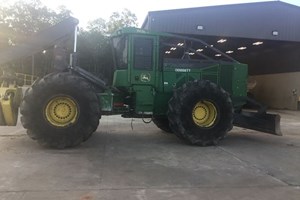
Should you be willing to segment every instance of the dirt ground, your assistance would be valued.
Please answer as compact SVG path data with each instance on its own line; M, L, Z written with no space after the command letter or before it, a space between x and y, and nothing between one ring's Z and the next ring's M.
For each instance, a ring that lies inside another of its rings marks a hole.
M300 200L300 112L294 111L276 110L282 116L281 125L283 136L275 136L235 127L218 146L202 147L189 146L179 140L173 134L166 134L157 128L153 123L145 124L140 120L124 119L118 116L102 117L99 128L88 141L76 148L64 150L55 150L43 148L27 137L26 132L19 123L17 127L0 127L0 200L7 200L96 200L100 199L109 200L116 199L125 200L164 200L168 199L183 200L214 199L235 199L239 200L260 199L283 200L281 199Z

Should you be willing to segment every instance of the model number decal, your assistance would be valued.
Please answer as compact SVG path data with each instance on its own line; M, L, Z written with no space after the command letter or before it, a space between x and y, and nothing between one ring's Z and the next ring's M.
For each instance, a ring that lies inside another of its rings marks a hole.
M175 69L175 72L191 72L191 69Z

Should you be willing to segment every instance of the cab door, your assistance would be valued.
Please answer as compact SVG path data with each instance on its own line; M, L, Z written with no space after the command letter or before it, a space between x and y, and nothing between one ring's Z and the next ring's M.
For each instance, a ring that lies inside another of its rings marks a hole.
M151 36L139 35L135 35L131 37L132 41L132 49L131 47L132 54L130 63L131 63L131 73L130 81L131 79L131 84L135 93L135 109L138 114L145 113L149 114L153 111L154 95L154 86L156 77L155 76L156 61L155 52L155 37Z

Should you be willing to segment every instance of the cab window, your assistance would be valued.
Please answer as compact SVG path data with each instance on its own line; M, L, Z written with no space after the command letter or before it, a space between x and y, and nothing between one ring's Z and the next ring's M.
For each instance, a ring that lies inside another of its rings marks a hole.
M152 69L153 61L153 39L151 38L147 38L137 37L135 38L134 39L134 43L133 48L134 54L133 52L134 57L133 62L134 68L139 69L147 70L151 70Z
M115 66L117 69L126 69L127 67L127 41L128 41L126 36L121 36L123 37L117 37L113 38L112 43L113 41L113 50L114 54Z

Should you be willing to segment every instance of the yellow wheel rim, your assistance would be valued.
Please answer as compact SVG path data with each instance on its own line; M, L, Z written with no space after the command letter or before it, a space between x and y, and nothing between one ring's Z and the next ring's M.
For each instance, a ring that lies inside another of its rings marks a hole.
M52 98L47 104L45 110L45 115L47 120L51 125L59 127L65 127L75 123L77 121L78 115L79 109L78 111L78 106L75 100L72 98L68 96L59 96Z
M208 128L213 126L216 120L217 116L217 110L215 106L212 102L208 101L204 100L206 101L199 101L194 107L192 113L192 118L194 122L197 126L202 127Z

